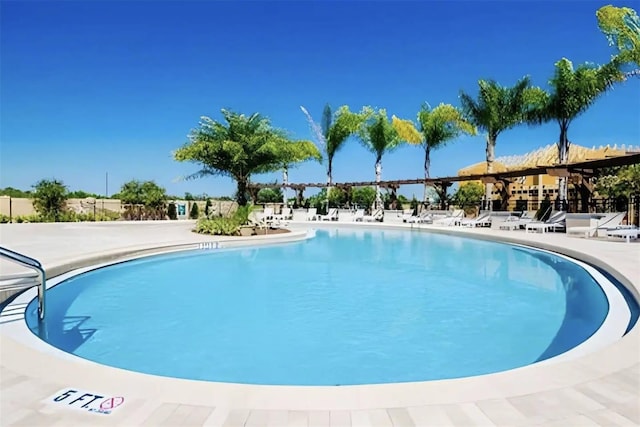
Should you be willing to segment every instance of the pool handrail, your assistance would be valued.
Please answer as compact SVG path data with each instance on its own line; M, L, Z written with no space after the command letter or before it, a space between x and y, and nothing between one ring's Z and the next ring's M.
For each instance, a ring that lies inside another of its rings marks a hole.
M0 247L0 257L7 259L18 264L36 271L40 276L40 282L38 285L38 314L39 320L43 320L45 313L45 301L46 279L46 274L40 262L35 259L1 246ZM23 289L31 288L34 284L24 285Z

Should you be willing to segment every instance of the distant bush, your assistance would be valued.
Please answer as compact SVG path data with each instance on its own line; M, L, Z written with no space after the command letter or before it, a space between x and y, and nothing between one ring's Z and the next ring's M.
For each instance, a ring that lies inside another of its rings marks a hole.
M105 211L93 213L79 213L72 211L65 211L61 213L58 219L58 222L91 222L95 221L99 222L120 220L120 213L106 210ZM31 215L16 216L12 218L12 223L31 223L52 222L51 218L36 214Z
M208 218L204 217L199 219L196 225L195 231L202 234L221 235L229 236L238 235L240 231L240 227L249 223L249 217L254 206L250 205L239 206L235 212L229 217L216 217Z
M280 203L283 199L283 194L281 188L263 188L258 191L257 197L257 203Z
M198 219L199 215L199 209L198 204L194 202L191 207L190 212L190 219Z
M195 231L202 234L221 235L227 236L236 235L239 233L240 225L235 218L227 218L220 217L216 218L200 218L196 225Z
M167 209L167 214L170 220L177 220L177 212L175 203L169 203Z
M2 214L0 214L0 223L9 223L9 216Z
M68 197L68 193L67 188L62 181L55 180L49 180L43 179L33 186L34 190L32 195L33 199L33 205L37 212L41 217L43 221L52 222L61 221L63 216L67 213L66 201Z

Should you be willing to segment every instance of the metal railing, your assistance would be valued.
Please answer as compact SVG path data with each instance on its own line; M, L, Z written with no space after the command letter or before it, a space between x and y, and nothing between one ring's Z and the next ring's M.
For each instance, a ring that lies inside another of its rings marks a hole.
M45 301L46 279L46 274L40 262L34 259L4 247L0 247L0 257L7 259L25 267L35 270L40 276L40 282L38 285L38 314L39 320L43 320L45 313ZM21 287L25 289L32 287L34 285L30 284Z

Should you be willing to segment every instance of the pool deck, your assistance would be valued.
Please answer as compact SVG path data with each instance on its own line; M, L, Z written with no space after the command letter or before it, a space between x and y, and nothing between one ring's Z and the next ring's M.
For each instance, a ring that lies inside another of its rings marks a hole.
M261 386L204 382L158 377L105 366L70 356L41 342L27 330L23 320L3 315L0 319L0 426L24 425L93 426L97 425L236 426L614 426L640 426L640 329L639 325L612 345L572 360L536 364L500 373L452 380L378 385L331 387ZM40 259L51 276L68 270L111 260L119 255L131 255L152 247L222 240L191 233L192 221L162 222L131 223L1 224L0 245ZM637 298L640 293L640 241L587 239L567 236L562 233L528 234L524 232L422 225L411 228L526 244L563 253L603 267L615 269L615 276L629 287ZM45 401L56 392L66 388L124 397L126 402L108 415L85 412ZM291 229L334 227L337 223L292 224ZM0 262L0 276L17 272L16 266ZM278 235L258 239L282 238Z

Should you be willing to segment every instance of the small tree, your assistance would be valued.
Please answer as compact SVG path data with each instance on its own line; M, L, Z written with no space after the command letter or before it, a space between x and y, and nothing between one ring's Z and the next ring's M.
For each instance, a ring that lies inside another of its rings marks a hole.
M164 217L164 208L166 203L167 197L165 189L159 186L152 181L143 182L136 180L131 180L123 185L119 194L122 202L127 205L131 205L129 208L129 216L134 216L140 220L141 212L133 213L134 206L144 205L147 214L156 219Z
M481 183L471 181L460 185L453 196L453 202L467 213L475 212L477 206L479 206L485 191Z
M211 200L212 199L208 198L206 200L205 208L204 212L206 217L210 216L209 215L212 204Z
M352 199L353 203L359 206L369 208L372 206L376 198L376 190L372 187L360 187L353 189L352 195Z
M33 186L34 190L32 195L33 199L33 205L36 210L43 220L56 222L60 220L66 209L66 201L68 196L68 192L67 188L62 181L54 180L47 180L43 179Z
M167 210L167 214L170 220L177 220L177 214L176 207L175 203L170 203L168 206Z
M283 197L282 190L279 188L263 188L258 191L257 199L258 203L278 203L282 201Z
M192 205L191 204L190 215L190 219L198 219L199 215L199 209L198 204L194 201Z
M280 130L272 127L269 120L257 113L247 116L222 109L223 121L217 121L203 116L198 127L191 132L188 142L174 153L175 160L193 162L201 165L202 169L186 178L196 178L211 175L229 176L237 182L236 198L239 205L246 205L248 201L247 197L250 178L252 174L272 172L283 169L283 166L302 161L320 155L312 142L292 140ZM288 146L292 144L301 144L314 150L307 150L307 157L297 158L291 163L291 153L297 153L302 150L290 150Z

